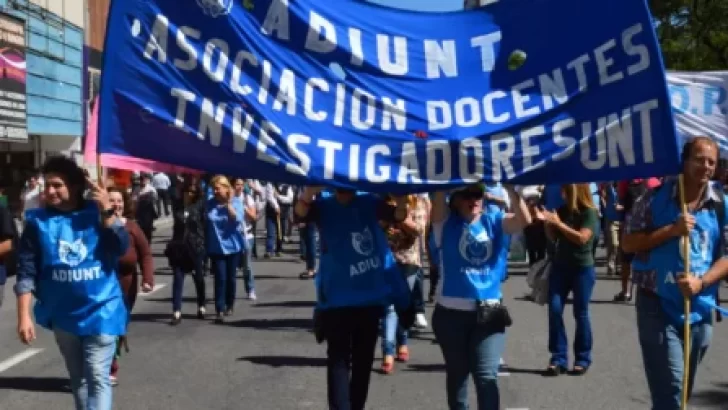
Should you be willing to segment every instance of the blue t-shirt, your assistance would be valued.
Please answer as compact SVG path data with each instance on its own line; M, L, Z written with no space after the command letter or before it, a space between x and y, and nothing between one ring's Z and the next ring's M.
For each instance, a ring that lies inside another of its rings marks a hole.
M504 270L507 266L502 260L508 256L503 251L505 233L502 228L504 212L485 212L475 222L469 223L455 213L451 213L444 222L435 226L436 240L439 244L441 255L441 282L438 303L449 308L467 310L475 309L475 301L498 301L502 298L501 281L505 274Z
M244 248L243 229L244 209L242 205L242 201L232 201L233 206L236 214L236 218L232 219L225 204L221 204L215 199L207 200L207 208L206 241L208 254L217 255L227 255L239 252Z
M604 215L609 221L622 221L622 212L618 211L616 207L619 203L618 198L616 187L612 184L608 184L606 187L606 207Z

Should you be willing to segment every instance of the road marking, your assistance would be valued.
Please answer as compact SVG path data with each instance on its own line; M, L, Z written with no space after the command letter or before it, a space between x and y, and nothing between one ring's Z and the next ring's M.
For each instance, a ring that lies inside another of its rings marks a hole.
M153 289L149 292L146 293L140 292L141 297L142 296L148 296L167 286L166 282L165 284L158 284L154 285Z
M24 351L17 354L1 362L0 363L0 373L1 373L43 351L45 349L39 348L29 348Z

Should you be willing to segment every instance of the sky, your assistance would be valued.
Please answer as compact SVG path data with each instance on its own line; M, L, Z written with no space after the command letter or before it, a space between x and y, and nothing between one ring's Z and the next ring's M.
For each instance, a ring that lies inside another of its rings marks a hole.
M366 0L368 2L386 6L408 10L418 11L439 12L446 12L459 10L463 10L463 0Z

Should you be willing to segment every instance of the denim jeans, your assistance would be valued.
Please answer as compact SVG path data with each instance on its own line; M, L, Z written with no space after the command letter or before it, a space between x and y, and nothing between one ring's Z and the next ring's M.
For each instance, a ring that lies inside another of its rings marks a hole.
M76 410L112 410L112 389L109 377L112 361L116 350L117 336L107 335L79 336L57 329L54 330L55 338L69 374L71 388L74 399Z
M391 305L385 310L385 315L382 321L382 334L381 338L382 344L382 350L383 356L395 356L397 347L407 346L408 340L408 331L399 324L397 313L393 305Z
M423 271L422 268L419 268L414 276L414 281L410 286L412 302L416 313L425 313L424 285ZM408 283L410 283L410 279L408 277Z
M206 287L203 272L203 265L205 257L198 255L195 259L195 268L192 274L197 296L197 304L199 308L206 305ZM173 308L173 312L181 311L184 286L185 274L180 268L173 268L172 300Z
M432 321L433 330L444 357L446 373L446 387L448 406L450 410L468 410L467 387L468 377L472 374L476 389L478 410L500 410L499 390L497 380L499 366L505 344L505 332L503 328L497 329L476 324L476 311L463 311L450 309L437 305L433 314Z
M639 343L642 351L644 366L652 403L651 410L677 410L681 409L682 385L684 365L683 327L675 325L668 321L658 297L639 291L636 297L636 308ZM693 386L698 365L705 356L712 338L712 323L707 322L692 325L692 344L690 361L689 384L688 397L692 392Z
M360 307L337 308L326 311L325 335L327 343L327 381L329 410L364 410L367 399L378 334L378 327L382 314L382 306L364 306Z
M270 254L277 250L276 247L278 234L277 230L278 228L277 215L271 214L266 213L265 217L266 231L266 242L265 249L266 253Z
M210 255L212 267L212 272L214 272L214 285L215 307L217 313L222 313L229 309L233 309L236 297L236 275L237 267L239 263L240 253L234 253L226 255Z
M255 242L254 238L246 239L247 244L246 249L243 250L240 257L240 264L243 270L243 275L245 290L248 293L254 291L254 275L252 269L252 250Z
M549 279L549 350L552 354L550 363L557 366L568 367L568 342L563 317L566 301L569 294L573 292L573 313L576 325L576 329L573 348L575 357L574 366L590 367L592 360L591 350L593 342L589 306L590 301L596 280L594 267L571 267L563 265L554 264Z
M306 270L314 270L316 266L316 257L318 249L317 242L317 236L316 225L312 223L308 223L301 231L301 251L306 263Z

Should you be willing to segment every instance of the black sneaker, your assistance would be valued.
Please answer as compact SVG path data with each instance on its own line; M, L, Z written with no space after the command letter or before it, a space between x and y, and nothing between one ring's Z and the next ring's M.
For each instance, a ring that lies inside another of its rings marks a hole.
M621 292L614 296L614 302L628 302L632 300L632 295L624 292Z

